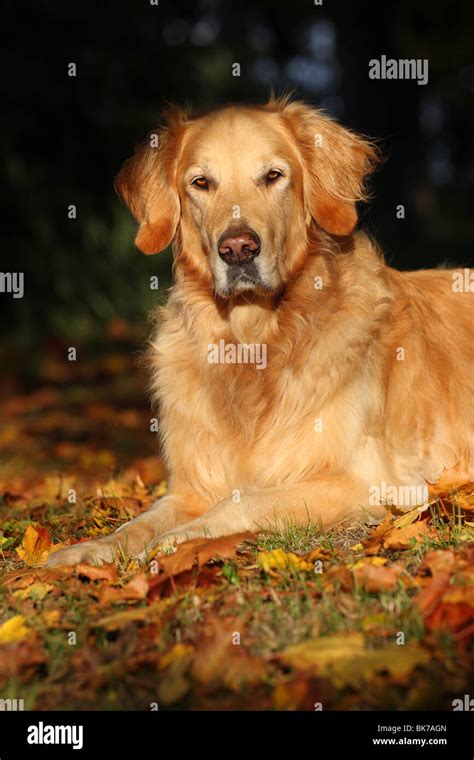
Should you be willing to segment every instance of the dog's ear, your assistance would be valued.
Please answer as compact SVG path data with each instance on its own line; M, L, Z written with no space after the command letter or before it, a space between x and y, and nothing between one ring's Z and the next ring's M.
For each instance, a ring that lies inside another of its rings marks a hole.
M180 206L175 177L178 145L186 120L186 115L177 109L167 112L167 126L158 128L152 131L144 142L139 145L133 157L126 161L115 180L115 187L140 225L134 243L143 253L150 254L159 252L167 247L174 238L180 218Z
M325 231L335 235L348 235L353 231L357 223L356 200L367 200L367 193L364 187L364 181L367 175L371 173L379 159L379 152L375 145L334 122L330 117L303 103L273 100L268 105L269 109L279 111L292 135L296 140L302 159L304 179L304 191L306 211Z

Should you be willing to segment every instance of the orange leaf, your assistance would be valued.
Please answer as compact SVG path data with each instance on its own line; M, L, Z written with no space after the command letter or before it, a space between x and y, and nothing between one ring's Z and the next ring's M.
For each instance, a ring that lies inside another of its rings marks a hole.
M235 636L241 633L244 620L237 621L236 619L223 621L216 617L208 617L208 630L198 640L196 647L192 668L193 677L203 685L213 687L219 684L223 684L236 693L245 685L257 684L265 674L265 667L263 662L237 642Z
M125 601L132 601L144 599L147 595L149 586L148 579L145 571L139 571L123 588L111 588L107 587L103 589L100 598L100 604L103 605L110 603Z
M397 565L393 565L389 567L368 564L361 567L353 569L353 573L358 583L370 593L381 591L387 591L393 589L399 581L403 569Z
M51 550L51 539L48 532L45 528L35 528L31 525L29 525L23 538L21 546L16 549L18 555L28 566L44 565L48 558Z
M423 539L430 536L431 532L425 522L417 522L410 524L403 528L396 528L389 532L383 539L383 546L385 549L398 550L409 549L414 543L421 543Z
M150 581L150 590L168 579L192 568L195 564L199 567L205 564L212 558L229 558L234 556L241 543L254 539L254 533L245 532L213 539L198 538L187 541L179 545L175 553L157 558L164 573Z
M79 563L75 568L76 572L79 577L84 577L90 580L106 580L112 582L116 581L118 577L118 570L115 565L106 563L100 566L94 566L83 563Z

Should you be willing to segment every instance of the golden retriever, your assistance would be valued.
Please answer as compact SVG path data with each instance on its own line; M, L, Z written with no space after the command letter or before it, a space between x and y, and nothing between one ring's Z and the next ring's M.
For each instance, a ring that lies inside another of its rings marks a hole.
M342 127L313 107L286 99L273 99L264 106L231 106L194 118L177 109L168 113L166 126L155 130L121 170L116 186L139 223L136 245L145 253L157 253L173 243L175 283L149 348L152 396L159 409L161 443L169 472L169 493L148 511L102 539L77 544L51 555L50 564L111 561L119 551L142 557L157 544L164 548L187 539L269 528L284 521L319 523L324 528L361 514L364 509L379 515L388 501L408 507L426 500L426 485L455 464L466 481L474 476L473 415L474 302L469 270L399 272L387 266L376 246L363 232L356 232L356 201L367 199L364 182L379 158L374 145Z

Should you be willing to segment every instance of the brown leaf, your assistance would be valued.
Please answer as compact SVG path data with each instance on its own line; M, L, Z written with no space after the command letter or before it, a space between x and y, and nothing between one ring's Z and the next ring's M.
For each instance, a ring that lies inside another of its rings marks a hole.
M196 563L199 568L213 558L231 558L235 555L240 544L255 538L254 533L245 532L213 539L205 539L199 538L184 542L178 546L174 554L159 557L157 561L164 572L151 580L149 584L151 590L168 579L192 568Z
M361 542L364 548L365 554L369 555L373 555L378 553L382 547L383 540L385 536L392 528L394 517L390 512L385 518L366 539Z
M134 576L126 585L121 588L114 588L108 587L101 589L100 598L100 602L101 606L112 603L124 601L130 601L141 600L146 598L149 586L148 577L145 571L141 571Z
M33 635L28 638L15 644L0 647L0 684L5 684L8 679L28 676L32 670L46 661L46 655L39 649L37 637Z
M432 533L426 523L421 521L410 524L403 528L394 529L387 534L383 539L383 547L394 551L412 548L413 543L421 543L424 538L428 538Z
M240 644L234 643L236 633L242 634L243 620L222 621L218 617L208 618L208 630L202 634L197 643L192 669L192 674L195 679L207 687L215 687L221 684L236 692L246 685L252 685L260 682L265 673L264 663Z
M75 570L78 576L86 578L90 580L106 580L112 582L116 581L119 576L118 569L115 565L106 563L100 566L96 566L80 563L75 566Z
M398 583L403 570L401 566L395 564L390 566L379 566L368 564L353 570L354 576L358 584L371 593L382 591L387 591L393 589Z
M455 565L455 556L453 550L432 550L425 555L423 562L423 567L427 567L433 577L440 573L451 575Z
M429 584L414 598L413 602L425 617L429 616L439 604L444 592L449 585L450 577L448 573L438 572Z

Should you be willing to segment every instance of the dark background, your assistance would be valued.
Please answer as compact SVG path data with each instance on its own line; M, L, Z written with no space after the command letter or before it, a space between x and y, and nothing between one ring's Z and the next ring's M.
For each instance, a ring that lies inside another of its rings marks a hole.
M362 211L361 223L378 238L391 265L405 269L437 265L447 260L460 265L471 264L474 229L471 198L474 178L474 68L472 64L474 5L468 2L348 2L324 0L323 6L315 6L313 0L256 0L252 2L159 0L158 7L145 0L122 2L80 0L27 2L9 1L1 12L5 36L2 95L4 173L2 271L25 272L25 298L1 294L3 334L22 352L47 340L84 341L118 317L132 324L145 322L149 305L158 297L149 287L150 274L160 275L160 294L170 279L170 254L144 258L133 246L135 224L115 194L112 182L125 157L157 122L165 100L207 107L231 101L263 101L273 86L278 93L291 88L300 97L322 107L355 130L381 139L387 162L373 179L374 202ZM428 58L430 83L424 86L410 80L375 81L368 78L368 61L383 54L395 58ZM67 205L77 205L78 219L67 220ZM77 63L77 78L67 77L68 62ZM396 204L404 204L406 219L396 219ZM234 61L241 64L241 78L231 76Z

